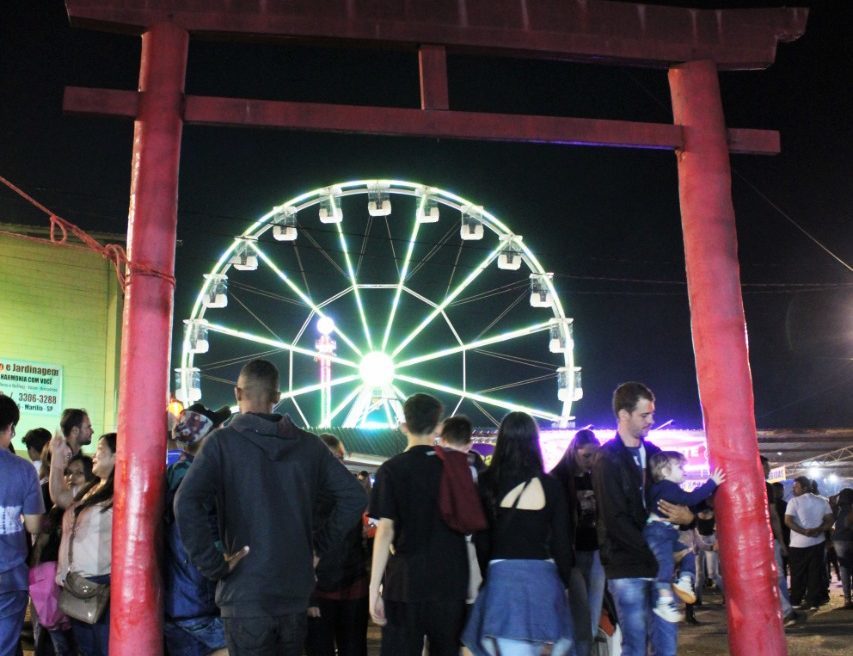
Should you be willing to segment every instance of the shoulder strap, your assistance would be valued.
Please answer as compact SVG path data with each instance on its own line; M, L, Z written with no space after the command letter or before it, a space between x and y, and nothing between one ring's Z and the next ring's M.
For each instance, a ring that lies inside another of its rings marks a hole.
M69 572L73 561L73 546L76 535L77 522L79 517L75 511L75 507L71 505L70 509L73 514L74 512L74 519L70 536L69 543Z

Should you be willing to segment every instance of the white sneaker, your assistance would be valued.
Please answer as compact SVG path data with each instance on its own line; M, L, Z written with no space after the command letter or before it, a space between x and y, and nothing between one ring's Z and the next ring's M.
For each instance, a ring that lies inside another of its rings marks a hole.
M660 597L652 611L666 621L672 623L676 623L684 619L684 615L680 611L671 597Z
M684 603L691 604L695 603L697 599L694 590L692 581L689 576L681 576L676 583L673 584L672 587L675 593Z

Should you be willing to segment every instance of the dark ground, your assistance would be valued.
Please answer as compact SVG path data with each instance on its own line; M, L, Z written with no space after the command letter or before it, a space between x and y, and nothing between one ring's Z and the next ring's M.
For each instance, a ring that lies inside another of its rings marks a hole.
M814 613L803 613L805 619L795 627L786 630L788 656L839 656L853 654L853 610L844 609L839 582L833 579L830 603ZM697 626L679 625L679 656L719 656L728 653L726 614L720 595L713 591L706 591L703 606L697 609L696 616L701 624ZM379 656L380 629L371 623L368 629L368 656ZM25 650L32 645L25 644L24 656L32 656L32 651Z
M839 582L833 577L830 603L814 613L802 613L804 620L795 627L786 629L788 656L839 656L853 654L853 610L843 609L843 601ZM683 623L679 627L679 656L718 656L729 653L728 644L725 607L721 602L721 596L714 591L705 591L703 606L697 609L696 616L701 624L693 627ZM378 627L371 624L368 631L368 656L379 656L380 634ZM752 656L747 653L738 656Z

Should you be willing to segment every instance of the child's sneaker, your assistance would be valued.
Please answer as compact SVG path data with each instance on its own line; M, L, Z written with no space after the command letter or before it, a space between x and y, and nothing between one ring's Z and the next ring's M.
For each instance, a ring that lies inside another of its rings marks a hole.
M674 591L679 598L686 604L692 604L696 602L696 596L693 587L693 583L689 576L681 576L676 583L672 585Z
M684 617L674 602L673 598L671 597L660 596L653 610L654 613L666 621L672 623L676 623L684 619Z

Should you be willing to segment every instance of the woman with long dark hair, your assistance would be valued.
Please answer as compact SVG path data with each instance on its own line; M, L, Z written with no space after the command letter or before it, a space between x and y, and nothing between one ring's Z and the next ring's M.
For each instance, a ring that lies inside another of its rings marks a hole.
M603 600L606 579L600 559L596 528L597 508L591 478L591 468L600 443L592 430L582 429L577 432L560 461L550 473L561 482L566 498L575 560L571 576L570 595L575 635L575 656L589 656L596 638Z
M840 567L840 576L844 598L844 609L853 609L853 597L851 597L851 589L853 589L853 488L843 488L837 496L837 504L834 510L835 523L833 528L832 539Z
M115 433L106 433L98 440L92 471L96 478L84 485L75 495L64 473L72 452L60 434L51 441L52 459L49 485L51 496L55 504L66 509L62 520L62 532L56 581L63 586L71 573L97 584L109 584L111 568L111 548L115 458L117 437ZM83 656L107 656L109 639L109 604L93 625L71 617L72 629L77 647Z
M478 484L490 527L475 536L479 561L485 579L463 636L463 643L477 656L537 656L549 648L551 656L563 656L571 651L573 638L571 620L566 597L572 562L566 502L559 481L544 473L537 426L532 417L523 412L511 412L501 423L490 467L480 475Z

